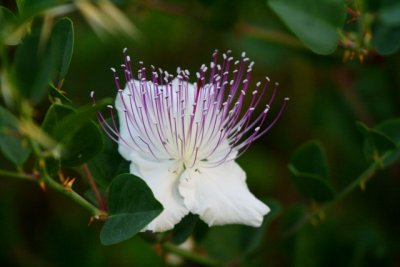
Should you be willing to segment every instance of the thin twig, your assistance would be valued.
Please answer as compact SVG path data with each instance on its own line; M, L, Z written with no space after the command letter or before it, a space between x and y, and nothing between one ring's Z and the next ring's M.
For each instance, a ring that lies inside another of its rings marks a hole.
M93 176L87 164L84 164L83 167L82 167L86 177L94 193L99 206L102 210L106 211L107 209L106 204L97 186Z
M29 174L21 173L10 171L0 169L0 176L5 176L7 177L21 179L36 182L38 182L38 177L33 174Z
M48 173L46 167L45 160L42 154L43 154L37 142L30 137L28 137L29 142L32 149L32 151L35 155L37 159L39 176L38 182L43 183L50 188L66 196L82 207L89 211L95 219L104 219L107 215L106 211L101 210L89 202L71 188L71 186L61 184L55 181Z
M40 158L39 161L39 170L40 176L42 180L47 186L56 191L66 196L82 207L89 211L95 219L100 219L107 216L106 212L96 207L85 199L80 195L74 191L71 187L65 186L57 182L49 176L46 169L44 160Z
M198 264L205 266L216 266L214 267L221 266L225 266L221 262L206 256L200 255L189 250L183 249L169 242L165 242L161 244L162 248L167 251L182 257Z
M382 164L386 159L391 157L394 152L392 151L382 156L381 160L373 162L370 166L366 169L352 182L337 194L334 203L333 201L325 204L314 210L308 214L300 221L288 230L282 234L283 239L284 238L288 237L296 232L316 216L324 212L329 208L343 199L350 193L361 186L369 181L374 175L379 168L381 168Z

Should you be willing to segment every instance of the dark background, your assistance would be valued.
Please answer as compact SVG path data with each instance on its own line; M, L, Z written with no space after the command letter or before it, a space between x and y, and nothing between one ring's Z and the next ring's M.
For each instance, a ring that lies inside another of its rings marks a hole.
M95 90L98 98L115 96L114 82L110 67L118 67L123 61L122 48L127 47L133 62L143 61L146 66L155 65L173 74L178 66L189 69L192 74L203 64L209 64L214 48L223 51L230 49L236 58L245 50L249 58L255 61L252 86L267 75L272 81L280 83L277 100L274 105L275 112L279 107L282 99L287 96L291 99L283 116L272 130L254 144L238 161L247 174L249 187L257 197L278 200L284 211L270 226L259 249L245 262L244 266L400 266L400 179L400 168L398 164L378 172L367 185L364 191L358 190L330 207L322 220L307 224L295 234L284 238L281 230L285 215L310 205L296 190L290 178L287 166L293 152L306 141L317 138L324 146L328 155L330 181L337 192L355 179L368 165L363 153L363 138L354 123L361 121L371 127L387 119L400 116L400 53L383 57L372 51L361 64L357 59L343 61L344 47L339 47L335 53L327 56L318 55L305 48L263 1L192 0L188 1L114 1L139 30L134 39L121 36L109 36L99 37L77 11L67 15L74 21L75 33L74 55L63 88L76 107L90 102L89 92ZM157 250L139 236L120 244L108 247L101 245L98 238L101 222L89 224L89 215L83 209L62 196L49 190L45 192L35 184L1 177L0 182L0 266L157 266L163 264L162 257L157 256ZM200 241L199 251L231 260L235 258L235 249L230 247L229 228L215 227L212 241ZM275 36L256 32L256 27L284 35L283 41ZM43 116L49 103L44 100L39 107L38 122ZM77 180L77 191L87 188L86 180ZM371 13L379 4L371 0L369 5ZM0 165L4 168L8 167L7 161L1 156ZM11 0L2 3L13 6Z

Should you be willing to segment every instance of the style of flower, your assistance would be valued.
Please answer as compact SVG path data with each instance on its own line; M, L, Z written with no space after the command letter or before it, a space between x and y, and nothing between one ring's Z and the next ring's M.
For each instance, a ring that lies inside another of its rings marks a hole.
M142 230L161 232L171 229L188 213L198 214L208 225L243 224L258 227L270 209L250 192L246 183L246 174L235 161L256 140L269 131L282 114L288 98L285 98L277 115L267 124L266 119L276 93L277 84L274 85L271 96L261 111L256 112L270 83L268 76L264 83L258 82L254 90L249 92L249 87L253 64L242 52L241 60L234 61L230 51L223 54L223 62L218 64L218 51L214 52L212 61L209 66L203 65L196 74L196 81L193 85L189 81L190 71L178 68L176 77L160 69L150 68L150 78L146 74L147 70L140 61L136 78L130 63L131 61L124 48L125 61L122 65L126 83L123 88L115 71L112 67L117 91L115 106L118 113L119 127L113 113L113 107L109 105L112 123L107 124L103 115L97 114L103 130L119 145L119 153L130 162L130 172L144 180L151 189L155 197L164 207L163 212Z

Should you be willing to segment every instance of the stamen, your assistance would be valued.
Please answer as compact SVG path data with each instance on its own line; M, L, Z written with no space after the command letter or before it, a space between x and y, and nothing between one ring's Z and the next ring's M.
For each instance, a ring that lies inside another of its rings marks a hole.
M241 55L240 60L233 62L230 50L220 56L216 49L213 54L212 61L208 64L203 64L195 75L197 82L193 85L189 84L190 72L180 67L176 67L176 76L151 65L150 78L146 78L146 68L141 61L137 70L132 70L130 56L126 54L127 48L123 49L125 61L121 66L125 80L125 90L120 85L120 81L115 68L110 68L114 77L119 104L106 106L110 110L111 122L107 123L101 113L96 114L103 130L111 139L128 148L158 160L169 159L173 158L184 162L185 166L192 168L200 161L207 166L217 166L227 161L233 160L243 154L253 142L269 131L283 113L289 98L284 98L284 102L276 116L270 122L266 123L270 108L277 95L278 83L273 84L272 92L268 100L263 100L264 93L269 86L270 80L267 76L263 85L259 80L254 86L251 82L252 72L254 62L247 58L245 51ZM114 117L114 109L118 110L120 126L128 136L121 135ZM95 94L92 90L89 94L95 105ZM258 107L262 102L266 103L263 108ZM222 61L218 65L218 57L222 57ZM137 80L133 79L137 72ZM178 81L176 86L174 79Z

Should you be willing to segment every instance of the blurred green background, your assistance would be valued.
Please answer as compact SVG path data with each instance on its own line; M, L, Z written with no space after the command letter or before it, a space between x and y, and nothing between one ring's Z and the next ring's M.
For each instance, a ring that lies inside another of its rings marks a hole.
M203 233L195 248L202 254L218 258L234 266L293 266L297 267L364 266L400 266L400 165L395 164L377 172L362 190L356 190L331 206L325 212L290 235L284 235L287 227L313 205L296 190L289 173L288 164L294 151L305 142L316 138L325 148L329 166L328 181L337 193L364 171L369 164L364 155L364 137L355 124L358 120L370 127L400 115L400 54L395 49L388 54L379 52L377 48L364 40L366 34L379 35L375 29L380 25L368 22L367 16L375 17L378 12L397 1L345 1L342 5L360 12L354 21L349 10L340 34L355 33L354 46L348 48L341 37L339 47L329 55L317 54L307 48L264 0L241 1L237 0L145 0L133 1L115 0L115 4L137 29L133 38L121 35L97 34L79 11L73 11L67 15L74 23L75 36L74 51L69 71L62 88L77 107L90 102L89 93L94 90L98 98L115 96L114 82L110 67L117 67L123 62L122 49L126 46L134 62L143 61L146 66L154 65L174 74L177 67L187 68L193 73L203 64L209 64L214 48L221 51L231 50L237 58L243 50L254 61L253 84L267 76L280 85L274 109L278 109L281 99L287 96L291 99L285 113L273 129L251 147L238 161L247 174L249 187L255 195L273 202L279 212L262 235L260 245L242 260L240 255L244 251L238 240L239 231L235 226L215 227ZM114 246L102 246L99 240L100 222L89 224L89 215L84 210L61 195L49 190L45 192L35 184L1 177L0 182L0 266L162 266L166 264L158 249L139 236ZM36 120L41 121L49 105L45 99L37 107ZM399 30L386 41L399 48ZM17 7L14 1L0 1L0 4L16 12ZM78 180L75 187L82 192L88 187L86 180ZM0 166L5 169L10 168L9 162L0 154ZM343 58L351 52L355 53L354 59ZM309 1L311 10L319 1ZM70 175L78 175L72 170L65 170ZM360 51L364 58L361 63L358 57ZM186 265L197 266L189 261ZM15 53L12 47L8 53Z

